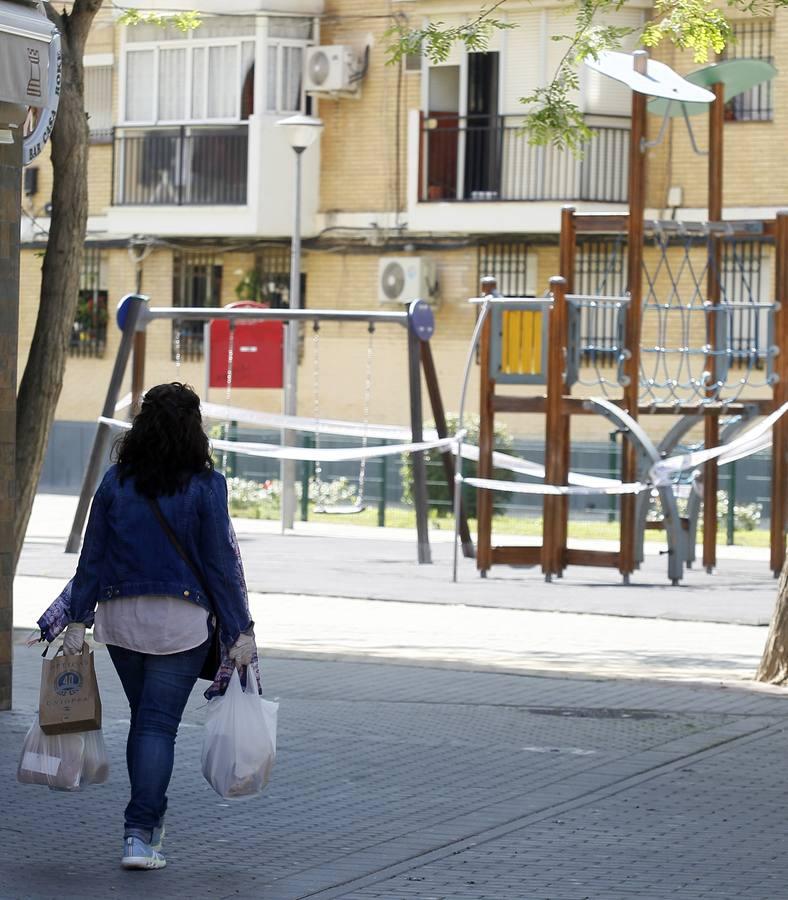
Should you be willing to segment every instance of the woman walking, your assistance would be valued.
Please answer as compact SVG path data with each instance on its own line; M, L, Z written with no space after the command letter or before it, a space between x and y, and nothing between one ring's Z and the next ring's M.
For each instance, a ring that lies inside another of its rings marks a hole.
M64 653L80 653L86 629L93 624L95 640L106 643L130 706L130 727L126 751L131 797L125 812L123 868L154 869L166 865L162 847L168 786L173 768L175 738L187 700L213 647L216 627L230 660L239 668L250 664L256 652L240 555L229 518L226 479L213 469L208 440L202 428L199 398L189 386L171 382L148 390L131 428L115 445L116 464L108 470L94 497L78 567L67 594L67 626L64 639ZM45 614L39 622L44 639L52 641L57 633L52 617Z

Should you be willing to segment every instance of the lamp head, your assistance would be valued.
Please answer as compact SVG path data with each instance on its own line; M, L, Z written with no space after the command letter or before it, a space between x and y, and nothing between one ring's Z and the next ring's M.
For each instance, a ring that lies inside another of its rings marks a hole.
M319 118L303 115L295 115L276 122L277 126L282 127L290 144L296 152L301 152L314 143L319 136L323 128L323 122Z

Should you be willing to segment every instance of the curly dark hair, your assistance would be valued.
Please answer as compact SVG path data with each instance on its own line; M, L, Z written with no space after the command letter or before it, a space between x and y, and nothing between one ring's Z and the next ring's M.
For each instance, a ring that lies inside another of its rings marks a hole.
M134 418L131 429L123 434L116 442L114 452L120 479L133 478L136 489L142 495L153 498L164 495L172 495L185 488L192 476L214 469L208 439L203 429L199 397L190 386L175 382L153 386L144 396L140 411Z

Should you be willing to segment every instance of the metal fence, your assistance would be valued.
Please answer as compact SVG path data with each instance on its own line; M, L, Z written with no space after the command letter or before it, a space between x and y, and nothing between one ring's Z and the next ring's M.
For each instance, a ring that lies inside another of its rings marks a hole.
M579 200L625 203L628 196L628 170L629 126L591 125L593 136L580 157L552 146L533 146L523 128L521 116L459 116L442 114L423 118L421 128L421 201L550 201Z
M248 135L246 125L221 127L183 127L137 130L117 129L113 141L113 204L118 205L243 205L247 203Z

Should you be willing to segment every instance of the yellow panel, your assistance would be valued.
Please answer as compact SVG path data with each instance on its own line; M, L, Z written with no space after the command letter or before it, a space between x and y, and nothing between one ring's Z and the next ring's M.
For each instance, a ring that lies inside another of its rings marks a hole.
M541 311L519 310L512 310L503 312L502 323L502 336L501 345L502 349L501 372L505 374L540 374L542 365L542 330Z

